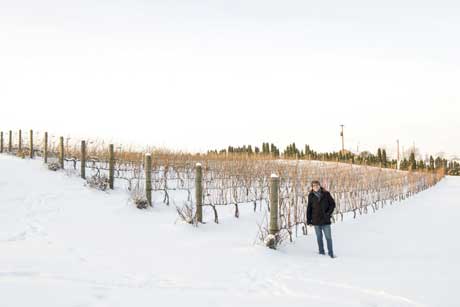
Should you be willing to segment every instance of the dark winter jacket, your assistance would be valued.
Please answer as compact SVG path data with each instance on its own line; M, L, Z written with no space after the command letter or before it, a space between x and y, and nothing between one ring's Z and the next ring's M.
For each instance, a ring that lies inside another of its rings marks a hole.
M330 219L333 212L335 208L335 202L330 193L321 187L321 194L320 199L311 191L308 196L307 215L307 224L318 225L327 225L332 223Z

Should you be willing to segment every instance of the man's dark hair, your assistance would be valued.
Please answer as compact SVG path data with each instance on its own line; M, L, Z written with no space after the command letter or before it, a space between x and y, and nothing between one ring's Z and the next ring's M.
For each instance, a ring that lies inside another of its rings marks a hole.
M319 181L318 180L314 180L311 182L311 186L314 186L312 185L317 184L321 187L321 185Z

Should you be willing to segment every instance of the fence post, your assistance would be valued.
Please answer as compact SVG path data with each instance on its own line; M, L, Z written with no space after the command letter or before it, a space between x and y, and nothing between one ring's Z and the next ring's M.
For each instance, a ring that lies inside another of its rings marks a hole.
M114 146L115 145L111 144L109 146L109 187L110 189L114 189Z
M44 145L43 143L44 149L44 162L46 165L48 158L48 132L45 132L44 139Z
M29 157L32 159L34 156L33 140L33 131L31 128L30 133L30 141L29 139L30 145L29 143L30 150Z
M21 152L22 150L22 131L20 128L19 133L18 147L18 151Z
M81 177L82 179L86 179L86 172L85 174L86 168L86 143L83 139L81 142Z
M12 151L12 132L13 131L9 130L9 135L8 148L8 152L11 153Z
M145 167L144 165L145 171L145 180L146 180L145 184L146 198L149 205L152 206L152 184L151 180L152 162L151 155L152 154L149 153L145 154Z
M276 174L272 174L270 178L270 218L269 233L272 235L277 235L279 231L279 225L278 220L279 216L278 212L279 204L279 178Z
M64 140L63 136L60 137L59 146L59 162L62 169L64 169Z
M3 153L4 147L3 131L1 131L0 134L0 153Z
M197 223L201 223L203 222L202 209L202 202L203 198L202 189L202 167L200 163L197 163L196 166L195 187L195 191L196 209L196 217Z

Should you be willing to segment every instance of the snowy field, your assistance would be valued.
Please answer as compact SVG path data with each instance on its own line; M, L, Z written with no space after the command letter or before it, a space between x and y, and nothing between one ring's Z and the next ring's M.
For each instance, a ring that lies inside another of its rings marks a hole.
M254 244L257 233L257 224L262 218L262 212L253 213L252 206L240 206L240 219L233 218L233 207L219 208L220 224L208 223L197 228L178 222L174 206L168 207L158 202L153 209L146 211L138 210L129 204L127 192L120 189L105 193L84 187L82 179L46 170L41 161L25 160L0 155L0 307L33 306L53 307L154 306L391 306L460 306L460 299L456 291L460 290L460 244L457 237L460 233L460 177L447 177L436 186L398 204L388 205L383 209L354 219L349 217L333 226L336 259L318 255L313 229L309 228L309 236L299 236L293 244L287 243L279 250L275 251Z

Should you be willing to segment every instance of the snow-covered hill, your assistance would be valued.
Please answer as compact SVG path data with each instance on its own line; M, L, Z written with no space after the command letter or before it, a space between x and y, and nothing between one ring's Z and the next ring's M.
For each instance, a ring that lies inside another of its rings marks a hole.
M179 222L174 208L157 203L152 210L142 211L129 205L126 191L116 190L107 193L88 189L79 178L47 171L40 161L26 160L0 155L0 307L33 306L55 307L72 306L201 306L425 306L460 306L456 291L460 284L460 245L457 237L460 232L460 177L447 177L436 186L410 199L356 219L349 217L333 226L333 237L338 258L334 259L317 254L313 231L276 251L254 244L257 233L257 224L264 213L252 211L252 206L240 207L240 219L233 218L233 208L220 208L220 224L209 223L196 228Z

